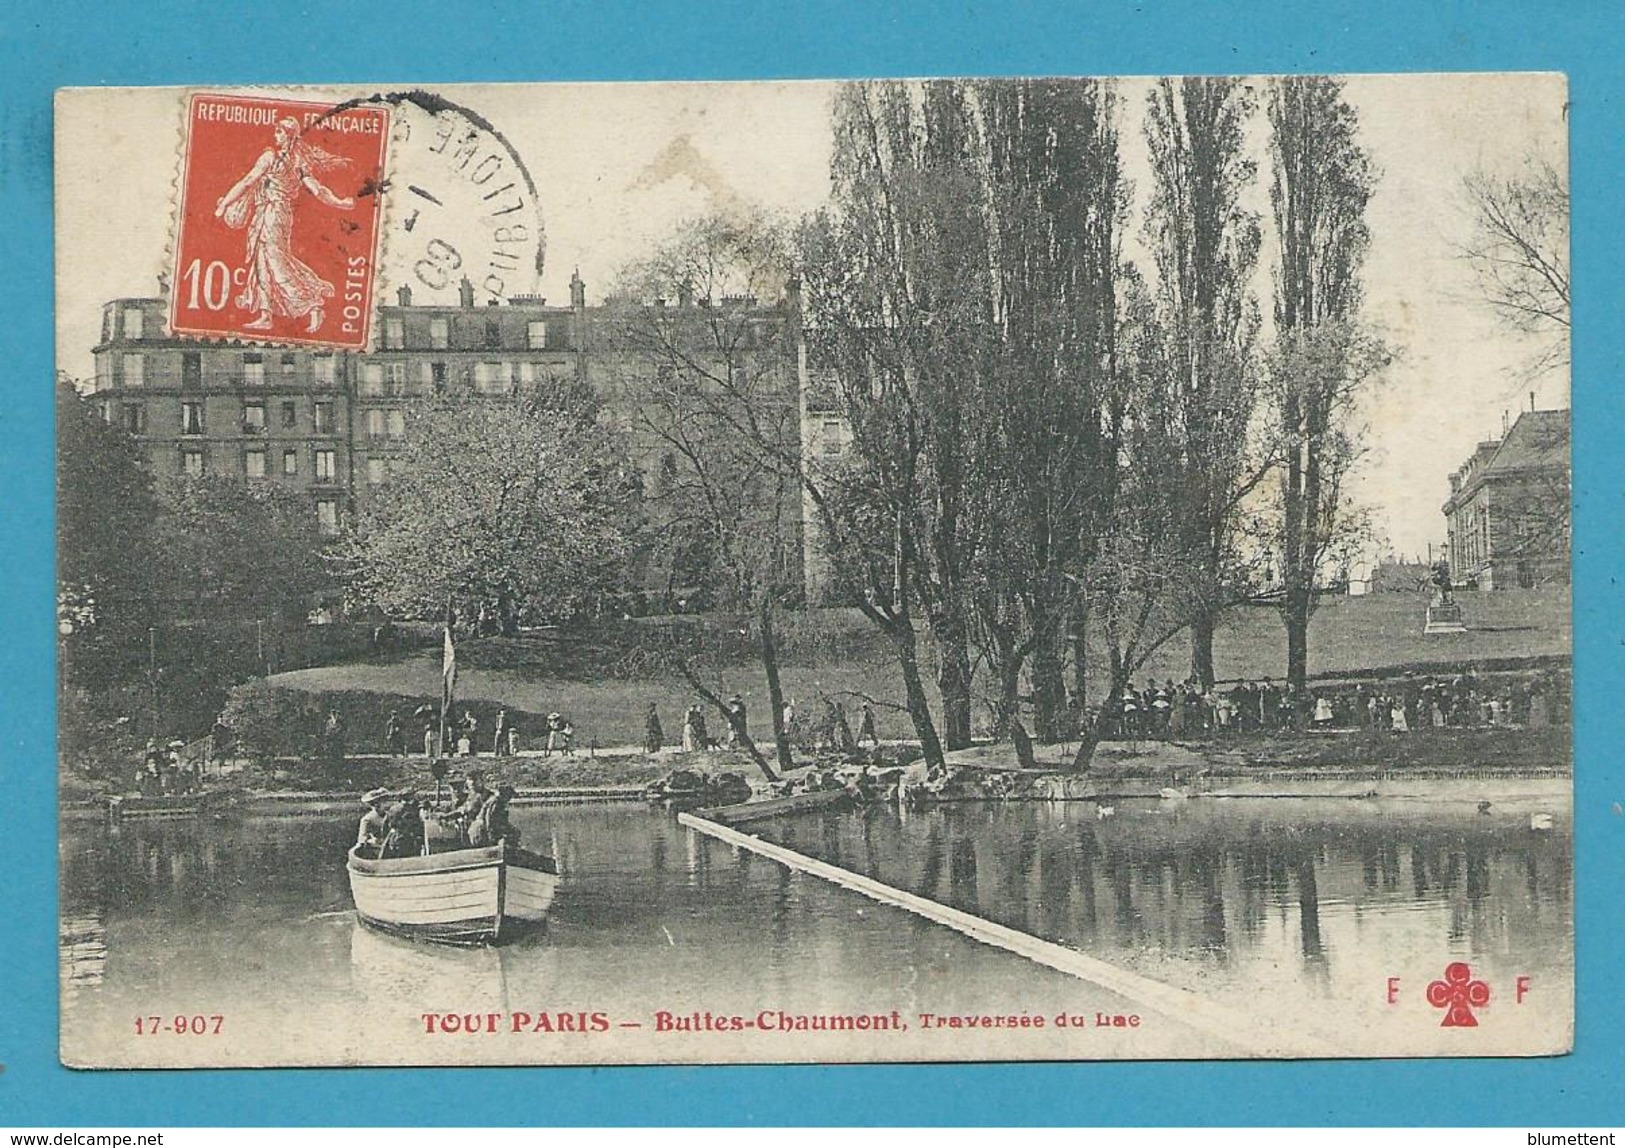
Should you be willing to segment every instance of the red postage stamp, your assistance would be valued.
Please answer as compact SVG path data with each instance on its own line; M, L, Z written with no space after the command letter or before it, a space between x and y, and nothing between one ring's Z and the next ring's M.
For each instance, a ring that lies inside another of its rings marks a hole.
M363 349L367 345L377 269L382 176L389 130L388 109L376 106L343 107L260 96L198 94L188 100L178 232L170 288L170 326L176 334Z

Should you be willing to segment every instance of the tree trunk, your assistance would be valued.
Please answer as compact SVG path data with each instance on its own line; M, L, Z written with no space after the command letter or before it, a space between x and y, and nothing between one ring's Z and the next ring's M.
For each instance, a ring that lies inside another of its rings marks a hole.
M1210 608L1204 607L1199 609L1191 624L1191 674L1205 691L1212 687L1215 681L1213 649L1217 620L1216 613Z
M971 697L971 668L967 630L963 616L954 611L945 612L933 621L932 631L938 654L937 682L943 703L942 734L945 746L949 750L965 749L971 745L972 704Z
M1062 651L1063 634L1056 627L1054 632L1041 635L1033 650L1033 693L1035 734L1040 742L1053 743L1061 740L1066 708L1066 692Z
M1308 633L1310 610L1310 593L1302 587L1289 587L1283 606L1283 619L1287 633L1287 683L1294 696L1300 698L1306 696Z
M904 678L906 704L920 742L923 756L928 766L945 767L944 751L930 709L919 666L912 628L892 633L893 643Z
M1073 680L1072 699L1074 711L1080 716L1087 712L1088 684L1087 630L1088 620L1088 602L1080 598L1073 608L1071 625L1071 638L1073 649Z
M1119 650L1112 648L1110 652L1111 658L1111 675L1107 694L1093 720L1080 730L1080 741L1072 763L1072 772L1086 772L1100 741L1104 735L1107 723L1114 718L1128 680L1129 674Z
M1019 721L1019 691L1021 660L1007 654L1001 650L997 672L999 689L994 739L1002 739L1011 736L1013 725Z
M763 594L758 605L760 656L768 686L772 725L779 769L785 772L794 769L788 733L783 726L784 705L773 617L774 608L771 596Z

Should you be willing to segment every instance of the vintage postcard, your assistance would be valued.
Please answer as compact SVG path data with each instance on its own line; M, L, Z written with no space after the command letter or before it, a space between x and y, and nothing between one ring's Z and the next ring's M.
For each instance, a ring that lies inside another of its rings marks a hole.
M1461 74L60 91L56 102L62 1061L74 1068L1538 1056L1568 1052L1574 1025L1567 84L1557 74Z

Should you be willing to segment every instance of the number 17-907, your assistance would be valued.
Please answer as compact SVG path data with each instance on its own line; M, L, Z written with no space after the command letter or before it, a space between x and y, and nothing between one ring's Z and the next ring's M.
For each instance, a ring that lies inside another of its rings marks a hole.
M221 1014L178 1014L171 1017L157 1015L139 1016L135 1017L135 1030L137 1035L154 1035L160 1033L176 1035L219 1035L222 1031L225 1017Z

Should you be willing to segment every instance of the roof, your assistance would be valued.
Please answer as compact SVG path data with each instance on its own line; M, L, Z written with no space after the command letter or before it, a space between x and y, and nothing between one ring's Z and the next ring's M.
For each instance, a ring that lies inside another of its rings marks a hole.
M1485 468L1485 474L1568 466L1571 414L1568 409L1524 412L1520 415Z
M1501 440L1480 443L1473 455L1452 476L1453 481L1459 481L1459 488L1454 489L1442 508L1447 516L1492 478L1534 472L1568 469L1571 422L1571 412L1567 409L1524 411Z

